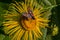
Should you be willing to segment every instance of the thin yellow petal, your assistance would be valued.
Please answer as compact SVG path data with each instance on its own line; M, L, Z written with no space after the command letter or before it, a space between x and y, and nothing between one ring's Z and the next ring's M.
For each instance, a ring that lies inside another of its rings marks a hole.
M39 38L40 37L43 35L40 29L38 28L40 27L36 27L33 31L34 35Z
M7 24L5 23L10 24L17 24L19 22L15 21L6 21L8 22L3 22L3 24Z
M6 33L11 29L19 25L17 24L13 25L10 25L6 27L3 28L3 29L5 32Z
M49 21L49 20L42 18L36 20L39 20L37 21L48 23Z
M28 40L28 31L26 31L23 38L24 40Z
M37 38L35 34L34 36L34 40L37 40Z
M33 0L30 1L30 6L33 11Z
M43 35L40 29L38 28L40 27L36 27L37 32L42 36Z
M33 40L33 36L31 31L29 31L29 34L30 40Z
M37 37L39 37L35 31L33 31L34 35Z
M46 23L41 23L40 21L40 25L44 27L41 28L45 27L43 28L48 27L48 24Z
M16 16L20 16L19 15L18 13L11 12L7 12L9 13L8 15L7 13L3 15L5 16L3 17L8 18Z
M18 9L18 12L22 13L23 11L23 9L18 7L16 4L12 4Z
M16 28L10 30L10 32L9 30L7 34L10 34L11 35L19 29L21 28L17 26Z
M34 11L33 12L35 16L39 14L40 14L38 9L34 9Z
M22 6L25 12L27 12L27 5L25 5L23 1L22 3L20 2L19 2Z
M18 35L20 34L18 33L22 30L20 28L14 35L12 39L10 40L14 40L15 39L16 40Z
M25 31L23 30L21 30L17 38L17 40L21 40L22 37Z
M3 25L6 26L11 25L7 23L5 24Z
M23 10L24 13L24 9L20 6L18 2L15 1L15 2L21 10Z

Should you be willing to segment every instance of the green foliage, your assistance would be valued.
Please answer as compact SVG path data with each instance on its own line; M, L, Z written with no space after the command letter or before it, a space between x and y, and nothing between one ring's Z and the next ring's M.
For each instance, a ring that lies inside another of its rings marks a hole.
M3 40L5 36L2 34L0 34L0 40Z

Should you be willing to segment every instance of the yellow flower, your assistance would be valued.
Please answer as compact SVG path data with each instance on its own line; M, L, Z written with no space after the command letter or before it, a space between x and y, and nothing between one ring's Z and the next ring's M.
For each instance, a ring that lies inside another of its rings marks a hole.
M49 20L41 16L43 16L43 13L39 12L44 8L42 6L38 4L36 0L25 0L25 2L16 2L16 0L14 4L13 2L11 6L13 6L11 9L13 8L15 10L11 10L7 11L8 12L4 14L5 20L7 20L3 22L3 26L5 27L3 29L7 35L8 33L9 35L12 39L10 40L36 40L42 36L44 34L41 32L41 28L49 27L48 26L48 24Z
M53 27L52 32L52 36L54 36L58 34L59 27L58 29L58 27L55 23L54 27L52 26Z

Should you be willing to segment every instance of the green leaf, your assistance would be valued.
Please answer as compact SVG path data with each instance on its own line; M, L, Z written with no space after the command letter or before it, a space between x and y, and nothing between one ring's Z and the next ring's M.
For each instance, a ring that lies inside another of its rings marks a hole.
M0 40L3 40L5 37L3 34L0 34Z
M11 40L9 36L4 36L6 37L2 40Z

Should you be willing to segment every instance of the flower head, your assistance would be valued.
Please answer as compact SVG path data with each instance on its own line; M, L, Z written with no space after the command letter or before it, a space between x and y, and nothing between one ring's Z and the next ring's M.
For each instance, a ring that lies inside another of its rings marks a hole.
M18 2L14 1L16 2L11 5L14 7L11 7L15 10L10 10L5 14L4 15L5 19L6 19L3 23L3 24L5 27L3 29L7 35L8 33L9 35L12 39L13 40L36 40L42 36L44 34L41 32L41 28L49 27L48 26L48 24L49 20L44 18L43 16L42 18L43 15L44 14L39 12L44 8L42 6L38 4L36 0L25 0L25 2Z

